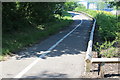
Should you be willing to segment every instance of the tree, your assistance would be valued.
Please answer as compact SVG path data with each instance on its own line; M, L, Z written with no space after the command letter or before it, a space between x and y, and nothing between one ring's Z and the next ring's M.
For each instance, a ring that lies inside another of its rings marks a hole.
M40 24L43 23L45 23L49 21L53 21L55 20L54 17L55 19L54 13L56 10L59 11L63 12L61 11L63 11L62 6L65 4L61 3L53 2L54 3L50 2L52 3L48 2L7 2L3 3L5 2L2 3L3 7L3 13L2 15L3 19L2 17L3 25L3 32L10 32L22 30L25 27L23 26L27 27L29 26L33 27L33 26L35 27Z
M75 9L78 5L76 2L66 2L64 8L66 11L71 11Z
M117 2L113 1L108 3L111 4L109 6L110 8L113 7L117 10L119 10L120 8L120 1L115 1Z

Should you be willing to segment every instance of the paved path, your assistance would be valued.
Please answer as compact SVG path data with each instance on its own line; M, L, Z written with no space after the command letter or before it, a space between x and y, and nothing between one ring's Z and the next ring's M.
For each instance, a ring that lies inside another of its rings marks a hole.
M6 61L2 62L0 62L0 65L2 65L2 77L5 78L80 78L81 76L84 72L84 63L85 54L87 47L87 43L89 38L90 26L92 23L92 19L84 15L79 13L69 12L70 13L73 15L74 23L65 30L61 31L57 34L52 36L38 44L35 45L31 47L26 50L19 52L20 55L13 57L10 59ZM44 52L49 50L51 52L46 52L45 55L43 55L45 53L40 52L43 51ZM46 56L44 57L42 56Z

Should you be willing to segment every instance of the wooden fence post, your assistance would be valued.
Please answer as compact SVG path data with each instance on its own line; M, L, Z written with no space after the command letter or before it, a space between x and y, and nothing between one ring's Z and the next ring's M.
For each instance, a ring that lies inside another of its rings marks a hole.
M91 64L91 62L86 62L85 69L86 67L86 72L90 72Z
M106 64L102 62L100 65L100 77L103 78L104 78L104 64Z

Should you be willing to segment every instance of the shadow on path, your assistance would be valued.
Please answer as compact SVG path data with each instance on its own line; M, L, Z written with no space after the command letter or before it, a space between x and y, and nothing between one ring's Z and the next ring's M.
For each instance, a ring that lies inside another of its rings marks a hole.
M45 78L62 78L63 76L63 78L67 77L67 74L57 73L50 72L46 71L43 71L43 72L34 76L27 76L24 78L42 78L40 77Z
M116 76L120 77L120 74L106 74L103 76L107 78L108 77L110 77Z
M82 21L84 22L72 33L59 44L54 48L56 49L54 49L47 54L46 57L52 57L64 55L68 54L71 55L77 55L83 53L81 52L86 52L88 39L89 39L89 34L91 30L91 28L92 20L83 19ZM51 39L47 38L49 39L46 43L44 42L45 43L41 45L37 44L35 46L31 47L24 51L20 53L16 59L19 60L23 58L38 57L43 54L40 52L43 51L47 51L47 49L51 47L53 45L64 36L68 33L75 27L79 24L80 24L80 20L74 20L74 23L68 28L64 30L59 32L59 33L50 37L52 37ZM70 13L72 16L81 15L81 14L74 13ZM48 46L49 45L51 46Z

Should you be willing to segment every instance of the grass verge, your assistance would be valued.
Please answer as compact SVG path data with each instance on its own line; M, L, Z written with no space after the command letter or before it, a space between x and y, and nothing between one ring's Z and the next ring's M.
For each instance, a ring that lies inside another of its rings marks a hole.
M7 55L11 55L10 54L15 52L16 51L24 48L25 47L30 46L35 43L39 42L44 39L51 35L52 35L58 32L66 27L71 24L72 20L73 22L71 15L69 13L65 12L63 13L63 17L61 17L57 16L57 17L56 21L52 22L44 23L46 24L41 24L36 27L34 27L24 28L23 31L17 32L12 32L11 34L5 33L7 34L3 34L2 41L2 55L0 55L0 59L3 59L3 56ZM59 17L59 20L58 18Z

